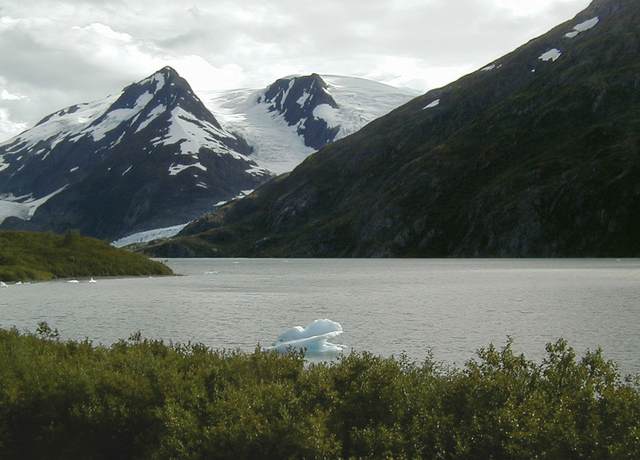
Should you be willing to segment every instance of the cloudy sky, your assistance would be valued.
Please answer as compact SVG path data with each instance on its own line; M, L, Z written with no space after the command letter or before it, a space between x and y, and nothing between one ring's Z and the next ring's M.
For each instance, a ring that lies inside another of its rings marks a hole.
M0 0L0 142L32 125L48 113L75 103L102 98L168 64L187 78L195 89L259 88L282 76L312 72L361 76L395 85L425 90L445 84L489 62L573 16L589 4L589 0L233 0L191 1L187 0Z

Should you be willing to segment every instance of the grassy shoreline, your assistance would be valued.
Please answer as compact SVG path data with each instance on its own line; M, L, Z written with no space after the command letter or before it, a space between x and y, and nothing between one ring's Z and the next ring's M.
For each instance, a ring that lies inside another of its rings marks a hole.
M479 351L477 358L461 368L445 368L428 359L418 365L405 359L381 358L364 353L348 355L333 364L305 365L302 355L284 356L262 352L246 353L212 350L200 344L177 345L142 339L139 334L105 348L86 341L63 341L44 323L35 334L0 329L0 447L4 458L365 458L517 459L640 458L640 391L638 383L622 379L613 363L605 359L600 351L590 352L580 359L564 340L548 345L546 358L538 364L514 353L509 342L499 350L490 346Z
M162 263L153 261L142 255L115 248L103 241L82 236L72 232L62 235L46 233L15 231L0 231L0 281L6 282L27 281L46 281L54 279L99 277L110 276L128 276L173 275L171 269Z

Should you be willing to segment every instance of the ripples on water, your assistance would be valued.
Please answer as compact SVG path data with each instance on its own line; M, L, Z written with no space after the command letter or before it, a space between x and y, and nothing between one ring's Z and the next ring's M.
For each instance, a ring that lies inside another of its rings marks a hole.
M640 323L640 260L429 260L175 259L168 262L179 277L98 280L96 284L55 282L0 288L0 326L34 329L38 321L46 321L68 338L87 338L107 344L139 330L147 337L183 342L196 341L218 348L253 350L257 344L270 345L282 331L296 325L305 325L319 318L330 318L345 327L341 342L355 349L386 355L405 353L420 361L430 348L437 359L460 365L474 356L474 350L491 342L502 345L508 335L515 337L515 348L536 359L544 355L544 344L564 336L579 352L602 345L606 356L617 361L623 372L640 372L638 327Z

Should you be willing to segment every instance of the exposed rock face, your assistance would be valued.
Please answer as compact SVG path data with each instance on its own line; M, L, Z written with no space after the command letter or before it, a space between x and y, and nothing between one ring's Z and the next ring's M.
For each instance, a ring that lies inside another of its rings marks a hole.
M372 121L385 115L419 95L415 90L395 87L363 78L345 76L312 74L304 76L291 76L279 79L265 88L257 89L214 90L201 92L202 100L227 129L241 134L253 148L251 158L259 165L277 174L290 172L311 154L330 143L354 133Z
M49 115L33 128L0 145L0 208L11 208L2 215L4 227L61 231L75 228L88 235L113 239L136 231L184 223L214 209L216 203L234 198L243 190L253 189L270 178L270 174L255 164L248 156L250 149L242 138L223 129L213 115L193 92L188 83L171 68L166 67L147 78L124 89L121 94L96 102L76 105Z
M269 111L276 111L281 114L290 126L296 126L298 134L303 137L306 145L315 149L321 148L334 140L340 129L338 125L331 124L329 120L321 116L325 113L331 113L331 109L337 109L338 105L328 90L328 85L318 73L306 76L292 77L280 79L268 87L263 95L257 102L269 104Z
M598 0L575 18L476 72L442 88L431 91L372 123L360 131L319 151L288 175L267 184L248 198L235 202L187 227L169 246L148 247L148 253L165 254L168 248L187 247L195 254L214 250L218 255L253 256L640 256L640 45L640 3L635 0Z

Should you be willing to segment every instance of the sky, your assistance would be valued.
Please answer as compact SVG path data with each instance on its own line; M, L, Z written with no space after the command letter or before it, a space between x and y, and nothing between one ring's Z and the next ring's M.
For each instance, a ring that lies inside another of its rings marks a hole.
M574 16L589 4L590 0L234 0L190 1L186 0L0 0L0 142L37 123L46 115L64 107L105 97L167 65L174 67L197 90L265 87L276 79L287 75L317 73L358 76L423 91L441 86L477 69Z

